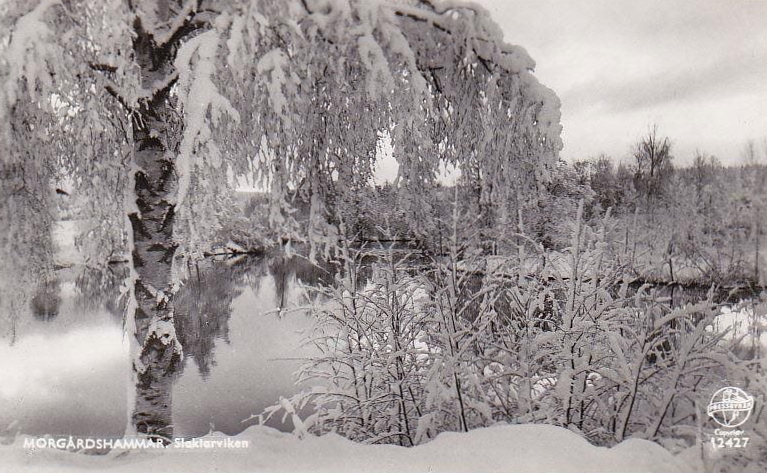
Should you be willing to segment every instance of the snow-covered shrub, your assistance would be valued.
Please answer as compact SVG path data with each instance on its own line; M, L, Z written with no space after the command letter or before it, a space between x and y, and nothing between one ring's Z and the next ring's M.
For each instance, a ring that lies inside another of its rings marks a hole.
M528 270L511 257L496 267L492 292L493 311L485 332L477 337L476 351L471 355L482 368L481 383L490 402L494 419L517 422L545 422L567 427L600 444L613 444L633 435L661 441L670 446L679 447L697 442L698 423L707 421L704 409L714 389L725 379L758 392L760 379L752 361L744 362L735 357L735 346L711 325L721 308L713 302L713 290L706 301L676 308L655 289L645 285L638 288L632 284L610 245L612 221L608 216L594 227L584 224L579 211L571 229L571 243L565 250L566 259L544 255L545 263Z
M423 293L416 278L408 274L409 262L407 256L397 255L392 249L386 250L382 262L372 264L372 275L365 281L365 275L369 261L363 261L363 254L344 245L340 249L340 269L333 285L321 287L309 310L317 320L309 339L319 352L298 374L298 382L312 388L292 399L291 403L301 409L310 406L313 414L304 421L305 428L317 433L333 431L353 440L411 446L416 443L417 424L423 404L423 379L426 374L424 346L422 342L425 312L418 309L419 299Z
M628 285L623 279L622 268L612 259L608 236L612 222L606 217L594 230L582 221L582 203L571 229L571 243L565 250L564 257L542 254L543 264L530 268L511 258L496 275L498 290L492 324L483 344L483 358L493 361L484 367L484 385L494 404L495 418L515 422L547 422L583 431L592 430L593 411L598 408L597 383L602 377L599 371L608 362L604 348L609 346L606 337L618 315L626 308Z
M767 293L763 292L759 297L735 307L733 311L728 313L723 311L710 329L715 330L722 330L721 324L728 328L720 344L743 360L736 365L741 369L733 373L725 373L727 381L734 380L734 385L742 387L755 401L753 410L746 424L739 428L745 430L749 438L748 448L730 452L716 452L704 451L702 460L711 465L710 471L719 472L755 472L767 471L767 395L767 357L764 352L765 328L767 321ZM744 316L746 324L739 326L731 316L738 312Z
M722 308L714 302L714 289L703 302L677 307L656 288L631 281L611 237L615 223L608 215L587 225L580 208L570 228L571 242L562 252L547 252L535 244L536 257L527 256L525 248L511 256L490 256L473 246L474 238L458 236L457 215L453 215L453 234L443 253L421 261L388 249L373 255L341 245L338 251L340 266L334 284L322 286L311 308L318 322L309 338L319 351L299 373L299 382L309 389L288 401L295 416L311 411L298 430L319 433L332 431L358 441L394 443L409 446L425 442L446 431L464 431L498 422L555 424L577 432L596 444L611 445L633 436L657 441L674 450L703 445L701 426L709 422L704 408L724 379L763 399L766 393L763 359L738 357L739 339L722 333L713 322ZM755 430L752 456L765 451L767 434ZM268 412L288 411L283 404Z
M389 247L375 258L341 244L339 250L341 267L333 285L321 287L310 308L317 321L309 339L319 352L298 374L298 382L310 388L289 401L296 411L308 409L313 413L302 422L305 428L316 433L332 431L358 441L399 444L409 446L425 442L444 431L464 431L493 423L492 410L483 389L481 364L476 362L477 347L486 332L492 301L492 290L475 285L477 267L465 259L460 259L457 239L453 238L452 250L446 260L432 261L429 271L421 271L419 262ZM286 407L281 405L268 411L270 415Z
M424 321L425 343L429 350L427 361L428 370L424 385L425 403L418 427L418 442L430 438L443 431L467 431L474 428L489 425L493 420L492 403L482 385L484 367L481 358L482 347L486 345L488 329L494 318L494 304L498 293L496 283L488 272L487 259L472 253L470 248L459 240L457 206L454 206L453 229L446 255L431 261L430 268L422 277L423 285L428 288L429 302L425 308L428 315Z

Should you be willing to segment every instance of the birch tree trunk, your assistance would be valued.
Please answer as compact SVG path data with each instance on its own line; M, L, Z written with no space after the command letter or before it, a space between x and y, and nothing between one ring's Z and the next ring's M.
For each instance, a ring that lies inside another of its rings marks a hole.
M178 187L178 174L175 163L183 129L183 120L175 108L175 99L170 93L175 81L174 61L179 42L189 33L205 26L194 22L194 15L188 17L166 43L158 44L153 34L143 25L139 16L134 23L133 53L140 68L141 84L147 98L139 101L139 106L132 111L135 205L129 214L133 243L132 263L135 270L135 294L136 304L132 326L136 343L132 360L135 379L135 402L130 419L137 434L158 437L167 443L173 436L171 413L173 379L181 367L183 356L182 347L175 333L173 292L174 278L173 264L177 246L173 237Z

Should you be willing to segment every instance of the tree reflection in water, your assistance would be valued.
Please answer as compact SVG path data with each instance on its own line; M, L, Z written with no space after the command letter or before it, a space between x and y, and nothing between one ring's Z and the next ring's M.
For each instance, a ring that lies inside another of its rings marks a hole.
M59 280L56 277L42 282L38 287L30 302L32 313L35 319L46 322L51 321L59 315L61 303L61 293Z
M231 316L233 300L243 293L243 282L250 273L258 270L258 265L254 265L246 259L228 264L223 262L203 261L197 264L189 278L175 296L175 311L174 322L177 335L185 354L185 365L188 359L193 359L201 375L205 380L209 376L211 367L215 365L215 342L220 339L229 344L229 320Z
M245 287L249 286L257 293L262 283L268 277L273 278L279 308L284 309L287 304L286 299L290 284L294 280L305 285L316 285L321 281L332 279L327 270L314 265L304 258L296 256L277 255L266 258L232 258L224 261L206 260L197 264L189 278L175 296L175 326L177 335L185 354L185 360L193 359L202 377L206 380L215 364L215 344L218 339L229 343L229 321L232 310L232 302L241 295Z
M92 268L85 266L79 269L75 277L75 286L76 290L74 305L76 311L91 311L103 309L118 320L122 319L125 309L126 302L123 287L129 274L129 267L125 264L110 264L102 268Z
M191 360L203 379L207 380L216 365L216 344L220 342L230 343L229 324L233 308L233 301L249 289L257 293L265 281L272 281L279 310L287 308L289 294L296 284L311 286L331 283L333 278L330 267L318 267L302 257L279 254L268 257L243 257L220 260L207 259L199 262L190 272L190 276L174 297L174 326L178 340L183 348L184 359L162 360L162 347L157 348L158 358L143 360L149 369L140 374L135 390L136 414L132 420L137 430L167 440L173 437L172 414L172 387ZM128 265L116 264L98 268L82 266L66 268L56 272L56 277L39 285L31 302L31 309L36 320L50 322L62 311L75 311L73 315L106 311L118 323L122 323L126 305L124 285L129 272ZM74 294L61 289L71 283Z

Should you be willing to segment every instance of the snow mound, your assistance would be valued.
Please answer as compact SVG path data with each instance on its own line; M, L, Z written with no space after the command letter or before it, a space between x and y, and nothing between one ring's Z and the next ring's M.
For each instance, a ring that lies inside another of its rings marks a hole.
M365 445L352 442L333 434L302 439L266 427L254 426L231 439L248 440L250 445L245 449L181 449L175 448L121 452L114 451L104 456L90 456L55 450L24 449L21 437L12 445L0 446L0 469L19 473L45 471L87 472L102 471L118 473L155 471L192 473L227 472L420 472L456 473L461 472L548 472L688 472L682 461L655 443L636 439L626 441L613 448L595 447L574 433L555 426L527 424L499 426L475 430L468 433L444 433L426 445L410 448L387 445ZM209 434L206 439L221 438L222 434Z

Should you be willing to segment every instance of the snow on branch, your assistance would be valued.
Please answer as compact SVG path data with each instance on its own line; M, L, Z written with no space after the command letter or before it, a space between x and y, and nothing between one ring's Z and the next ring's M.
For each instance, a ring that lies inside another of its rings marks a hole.
M226 42L228 53L226 61L229 68L236 70L237 60L240 53L244 48L244 39L243 35L246 25L246 18L243 16L236 16L232 21L229 37ZM241 80L244 74L240 69L240 73L238 77Z
M368 71L367 80L367 91L369 96L374 99L381 97L388 97L395 88L394 79L390 71L390 68L382 49L371 33L358 37L358 45L360 57Z
M535 116L535 124L539 131L539 138L553 154L557 155L563 146L561 138L562 127L560 122L561 116L561 104L560 100L554 91L540 83L537 79L528 74L529 79L528 84L532 93L540 105Z
M167 6L167 11L161 12L158 2L141 1L134 3L133 8L145 29L151 33L157 46L162 47L176 42L179 38L189 32L189 28L194 29L193 23L198 19L201 0L187 0L178 7L174 8L172 4Z
M226 60L226 64L233 72L237 80L243 81L247 75L246 68L242 67L243 63L247 63L252 60L254 53L254 46L258 44L262 37L266 35L267 30L270 26L270 20L261 13L251 4L244 14L233 16L231 23L229 36L226 42L228 52Z
M266 85L274 112L278 115L283 115L283 111L287 108L287 100L282 89L284 84L288 82L289 76L286 71L289 59L287 55L280 49L273 49L262 57L257 64L257 72L262 75L268 74L269 78ZM297 82L296 78L290 77L291 80Z
M391 8L395 15L417 21L425 22L445 33L452 35L458 31L456 24L467 20L471 26L471 33L468 38L471 42L474 52L480 59L490 62L511 73L519 73L533 70L536 64L523 47L504 43L502 30L492 19L489 13L481 6L474 4L462 2L445 2L435 3L429 1L430 9L422 8L399 4L392 5Z
M212 78L216 71L215 61L220 39L217 30L210 30L186 42L178 51L174 65L178 72L178 96L184 110L184 122L185 126L176 166L179 174L179 186L176 205L179 206L184 200L189 190L193 159L199 150L204 149L209 163L217 168L220 164L221 156L212 139L211 125L216 126L224 113L239 123L239 113L224 96L219 93Z
M7 69L7 76L3 78L2 103L0 103L0 122L6 122L5 112L12 107L18 99L18 79L24 78L30 95L33 96L39 82L43 92L52 86L52 76L47 72L48 62L54 60L58 55L50 41L52 31L43 19L46 12L54 5L58 4L59 0L42 0L34 9L19 19L13 29L6 54L0 57L0 65Z
M161 46L171 41L178 31L185 25L198 9L199 0L189 0L184 3L180 11L176 13L165 28L163 28L162 32L156 32L154 36L156 43Z

